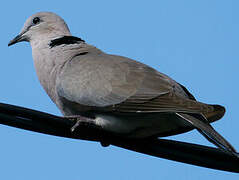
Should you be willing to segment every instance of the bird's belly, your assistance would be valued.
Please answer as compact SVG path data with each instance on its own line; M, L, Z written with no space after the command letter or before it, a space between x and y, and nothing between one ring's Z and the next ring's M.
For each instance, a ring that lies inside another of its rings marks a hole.
M158 136L159 137L172 135L182 133L194 129L190 125L190 124L176 116L175 114L165 113L154 113L156 114L145 115L145 114L137 116L116 116L101 114L96 115L96 116L95 120L97 125L100 125L104 130L113 132L122 136L125 136L133 138L145 138L154 136Z

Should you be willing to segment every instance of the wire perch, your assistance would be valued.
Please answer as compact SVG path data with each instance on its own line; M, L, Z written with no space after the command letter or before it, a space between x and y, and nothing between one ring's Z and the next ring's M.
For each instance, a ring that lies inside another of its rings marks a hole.
M147 141L127 139L118 137L108 132L103 132L100 130L93 127L82 124L77 130L78 131L72 133L71 128L75 125L76 119L69 119L34 110L8 104L0 103L0 123L6 125L14 127L57 136L78 139L101 142L119 147L153 156L167 159L190 164L214 169L226 171L239 173L239 158L221 150L216 148L194 144L170 140L163 139L147 140Z

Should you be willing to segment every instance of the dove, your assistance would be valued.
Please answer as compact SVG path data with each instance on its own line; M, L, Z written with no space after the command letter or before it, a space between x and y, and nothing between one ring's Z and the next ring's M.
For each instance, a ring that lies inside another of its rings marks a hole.
M29 42L31 46L35 69L40 82L47 94L60 110L65 117L79 117L79 119L72 129L73 133L81 121L85 122L122 137L129 138L145 139L150 138L158 138L183 133L191 130L196 129L211 142L222 150L232 153L236 152L232 145L217 132L214 129L210 124L211 123L222 118L225 112L225 108L220 105L208 104L197 101L193 95L182 85L164 74L149 66L142 63L126 57L116 55L108 54L93 46L88 44L79 37L72 36L68 27L64 20L59 16L51 12L39 12L29 17L26 21L20 33L14 39L9 42L8 46L24 41Z

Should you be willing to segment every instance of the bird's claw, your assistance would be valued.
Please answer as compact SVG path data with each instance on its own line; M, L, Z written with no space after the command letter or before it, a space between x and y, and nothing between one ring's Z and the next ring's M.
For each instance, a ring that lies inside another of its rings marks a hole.
M80 120L77 120L73 127L71 127L71 132L74 132L77 127L79 127L80 123Z

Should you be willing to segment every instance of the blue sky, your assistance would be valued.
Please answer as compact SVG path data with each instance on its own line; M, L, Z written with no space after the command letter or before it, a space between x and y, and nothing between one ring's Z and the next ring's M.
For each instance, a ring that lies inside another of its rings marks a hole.
M58 115L60 112L47 96L40 85L33 67L30 44L22 43L8 49L7 43L19 32L28 16L40 11L52 11L63 17L70 28L73 35L78 36L108 53L126 56L147 64L170 76L188 88L198 100L208 103L225 105L227 111L223 119L212 125L239 150L238 131L239 123L238 112L239 88L238 81L239 53L238 49L239 41L239 10L239 1L233 0L209 0L192 1L188 0L150 1L108 1L104 0L98 1L42 1L5 1L0 7L1 29L1 38L0 47L1 51L0 72L1 87L0 92L0 102L22 106ZM171 161L148 156L112 146L104 148L98 143L55 137L0 125L0 170L1 168L0 179L19 179L30 180L55 179L59 180L68 179L74 180L83 179L114 179L119 180L123 179L130 180L135 179L139 180L150 179L218 179L238 179L238 175L231 173L208 169ZM212 146L197 131L187 133L167 138Z

